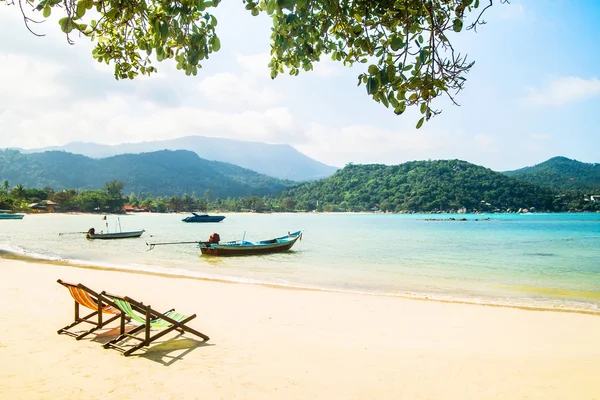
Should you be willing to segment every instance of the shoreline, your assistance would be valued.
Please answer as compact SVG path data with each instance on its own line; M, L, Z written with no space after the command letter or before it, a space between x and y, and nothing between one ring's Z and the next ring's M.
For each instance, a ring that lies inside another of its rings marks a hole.
M87 269L0 259L0 268L4 278L0 283L1 304L15 305L0 313L0 321L7 329L0 331L0 354L4 361L0 367L0 392L22 399L69 397L108 398L239 398L256 400L267 398L303 399L307 398L382 399L486 399L563 398L594 399L600 391L597 373L600 368L600 318L584 314L535 312L509 308L456 304L398 298L300 290L278 290L267 287ZM118 324L113 324L79 341L55 331L73 320L73 301L67 291L55 282L58 278L72 282L80 282L95 290L124 294L162 311L172 307L181 312L198 314L188 325L212 337L205 345L192 336L169 334L145 350L128 357L100 346L118 332Z
M207 277L188 275L181 273L173 273L121 267L111 267L73 262L69 263L61 260L42 259L10 253L8 257L0 255L0 264L3 259L36 264L44 264L99 271L116 272L144 275L168 278L197 280L201 281L237 285L248 285L283 290L321 292L365 296L385 297L419 301L469 305L485 307L494 307L516 309L527 311L570 313L596 316L600 316L600 310L596 311L587 309L563 308L556 306L539 307L534 306L514 304L505 304L464 299L437 298L430 294L399 293L373 292L366 292L347 290L337 290L333 288L322 288L288 285L264 282L239 281L216 277Z
M488 215L534 215L557 214L593 214L600 213L600 211L586 211L582 210L574 211L547 211L509 212L469 212L461 213L457 212L423 211L390 212L370 211L359 211L355 212L349 211L342 211L338 212L328 211L287 211L279 212L275 211L263 212L231 211L212 210L210 211L193 211L199 213L227 215L241 214L248 215L289 214L307 214L330 215L446 215L465 216ZM14 213L21 213L27 216L40 215L66 215L113 216L153 215L188 215L192 212L183 211L171 212L134 212L112 213L86 212L42 212L20 211L14 211Z

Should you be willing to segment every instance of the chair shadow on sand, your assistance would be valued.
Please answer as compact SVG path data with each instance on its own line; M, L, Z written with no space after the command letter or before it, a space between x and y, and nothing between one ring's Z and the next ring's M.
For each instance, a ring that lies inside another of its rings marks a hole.
M138 350L138 352L130 356L144 358L156 362L165 366L169 366L176 362L181 360L197 348L204 347L214 346L215 344L187 337L181 338L185 334L179 333L175 336L166 338L162 340L155 341L151 346ZM91 341L104 345L120 335L120 331L119 326L111 329L107 329L97 332L95 336L91 338ZM122 341L121 346L126 347L136 345L138 342L132 339Z

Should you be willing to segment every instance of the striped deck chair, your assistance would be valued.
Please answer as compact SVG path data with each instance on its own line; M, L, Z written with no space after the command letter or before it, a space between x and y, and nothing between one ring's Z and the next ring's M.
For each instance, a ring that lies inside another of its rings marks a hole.
M74 337L79 340L91 333L120 318L122 313L120 309L109 299L105 299L100 295L86 286L79 284L68 283L58 279L57 282L68 289L75 302L75 321L69 325L56 331L59 334L67 334ZM75 332L68 330L83 322L93 324L92 328L84 332ZM81 317L79 307L81 306L93 310L93 312L85 316ZM114 316L106 320L103 319L103 314L110 314Z
M122 312L120 331L120 335L116 338L103 345L104 348L113 348L121 351L123 355L128 356L137 350L145 346L174 330L178 331L182 333L187 332L202 338L205 341L209 341L209 337L185 325L187 323L196 317L196 314L189 316L179 313L172 309L164 313L161 313L142 303L129 298L103 292L100 296L110 299ZM119 346L119 343L128 339L132 339L142 342L128 349ZM125 327L125 323L126 317L140 324L126 332ZM162 328L161 331L152 335L151 328ZM135 336L142 331L144 332L143 337Z

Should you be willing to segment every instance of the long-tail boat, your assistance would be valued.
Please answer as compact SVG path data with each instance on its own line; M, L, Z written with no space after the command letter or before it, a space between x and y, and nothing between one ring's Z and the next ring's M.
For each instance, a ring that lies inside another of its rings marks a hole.
M286 251L290 249L297 241L302 239L302 231L297 231L284 236L272 239L259 241L247 241L243 239L234 241L213 243L209 242L199 242L198 246L204 255L223 256L250 255L273 253Z

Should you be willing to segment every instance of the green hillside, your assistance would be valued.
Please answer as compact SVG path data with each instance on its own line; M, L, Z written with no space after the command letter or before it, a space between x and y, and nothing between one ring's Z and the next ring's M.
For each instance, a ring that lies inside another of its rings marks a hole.
M106 182L116 179L125 183L125 192L142 193L153 196L170 196L195 193L200 196L209 188L215 196L222 198L272 194L290 186L292 182L269 177L231 164L202 159L192 152L183 150L173 151L168 150L138 154L127 154L101 159L94 159L60 151L50 151L42 153L23 154L14 150L0 151L0 181L7 180L12 184L21 184L26 187L41 188L48 186L56 190L68 189L89 190L103 188Z
M600 164L596 163L585 163L563 157L555 157L542 163L533 166L511 171L504 172L506 175L535 184L552 188L558 190L576 190L600 193Z
M315 208L318 200L320 206L328 205L334 209L351 211L366 210L376 207L384 211L444 211L457 210L463 207L470 211L496 211L515 210L534 207L538 210L552 210L555 197L551 190L517 180L486 168L458 160L442 160L438 161L415 161L393 166L375 164L367 165L348 165L327 179L300 185L284 192L284 196L288 196L308 209Z

